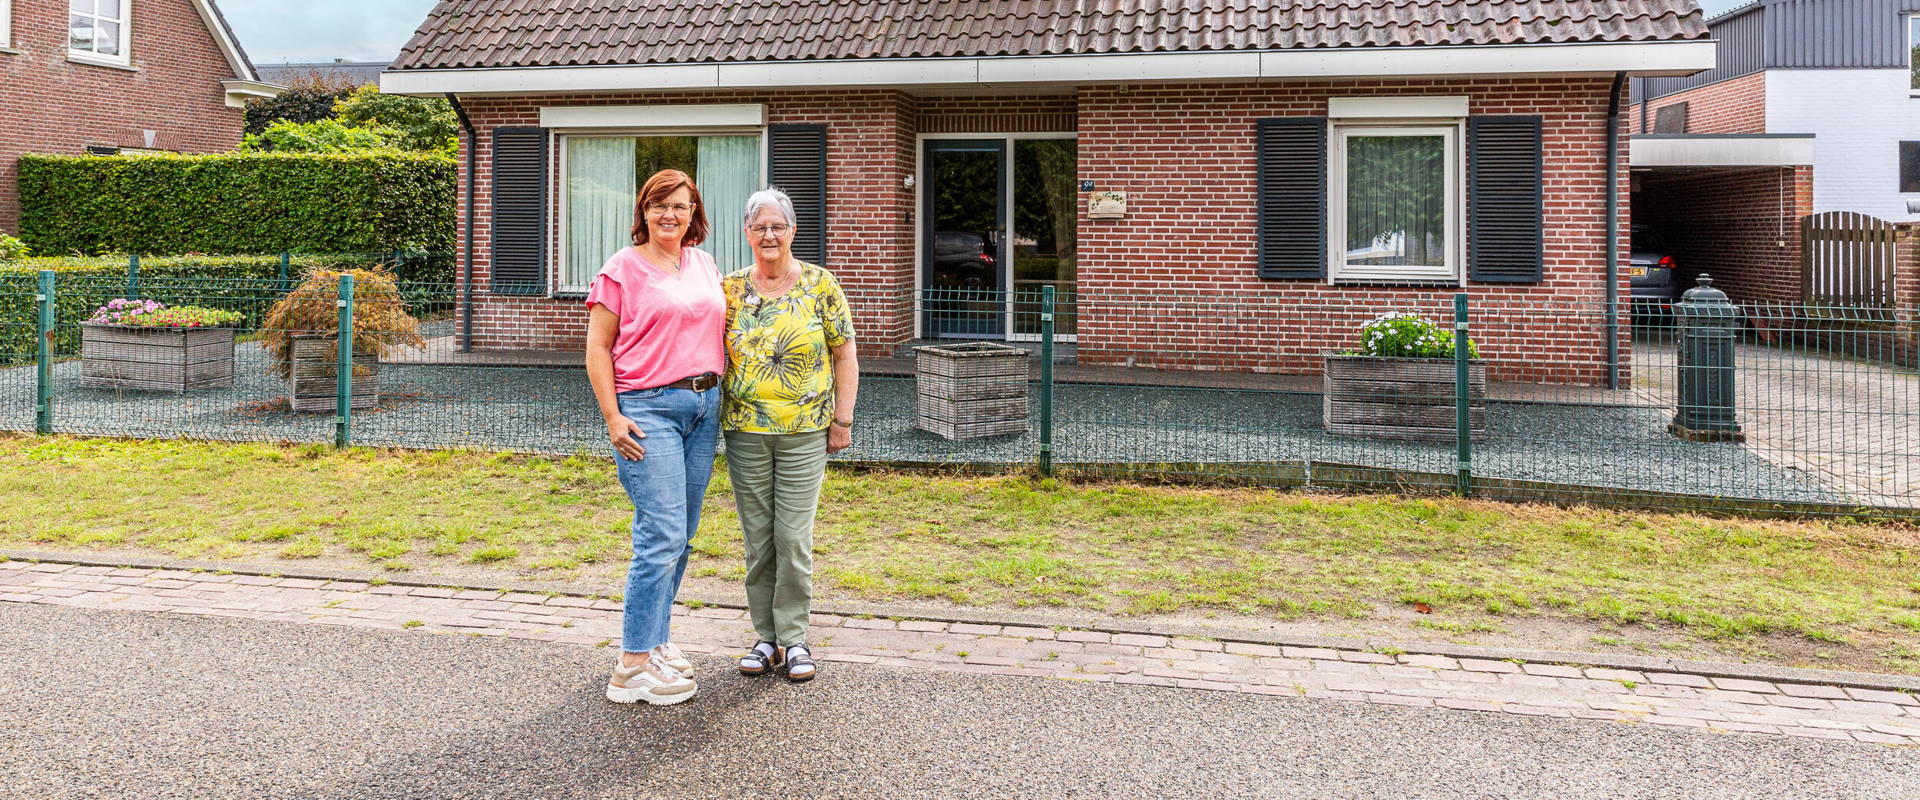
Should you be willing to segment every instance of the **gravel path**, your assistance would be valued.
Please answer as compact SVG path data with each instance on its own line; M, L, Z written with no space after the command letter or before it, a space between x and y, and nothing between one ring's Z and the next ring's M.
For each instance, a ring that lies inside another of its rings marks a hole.
M836 664L808 687L728 675L720 658L700 657L702 695L687 706L667 709L612 707L597 694L608 659L588 649L507 640L3 604L0 615L0 690L9 700L0 721L0 785L10 797L58 798L825 797L1105 797L1712 798L1899 797L1920 795L1920 761L1905 749L1793 739L1761 739L1571 721L991 676L936 675L905 669Z
M1308 393L1064 384L1056 388L1055 461L1088 464L1212 464L1229 473L1313 460L1451 475L1455 467L1452 443L1417 443L1330 436L1321 429L1319 396ZM1848 498L1802 471L1779 467L1739 444L1692 444L1667 435L1665 408L1497 402L1491 408L1493 435L1475 447L1475 475L1571 484L1598 496L1611 487L1769 500L1837 502ZM379 408L354 414L355 444L430 448L468 447L562 454L602 453L604 432L583 377L578 369L382 365L380 376L384 397ZM55 431L88 435L164 437L181 435L222 440L329 442L334 435L330 414L293 414L282 405L285 383L269 375L262 350L242 344L234 389L177 395L79 388L77 361L55 366ZM1037 451L1037 433L951 443L914 428L914 383L911 378L863 377L857 443L841 459L931 463L1031 464ZM32 369L0 370L0 429L32 430Z

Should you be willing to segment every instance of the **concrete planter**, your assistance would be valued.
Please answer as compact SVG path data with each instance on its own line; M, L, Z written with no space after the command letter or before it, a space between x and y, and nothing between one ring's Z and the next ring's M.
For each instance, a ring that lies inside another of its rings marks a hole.
M82 323L82 365L80 385L88 387L176 392L231 388L234 382L235 332L233 328L166 328Z
M339 341L331 337L317 336L294 336L291 347L290 384L289 400L293 411L327 413L337 411L338 373L336 364ZM356 350L352 364L351 409L373 408L379 399L377 354Z
M1450 359L1327 355L1324 378L1323 423L1329 433L1383 438L1454 441L1456 437L1456 363ZM1469 423L1472 439L1483 439L1488 431L1486 363L1476 359L1469 364Z
M1026 350L992 342L963 343L916 347L916 427L950 440L1023 433L1028 430L1028 382L1030 354Z

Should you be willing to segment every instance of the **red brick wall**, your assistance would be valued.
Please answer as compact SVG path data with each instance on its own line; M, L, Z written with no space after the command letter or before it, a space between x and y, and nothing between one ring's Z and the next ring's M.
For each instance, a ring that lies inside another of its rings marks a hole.
M17 161L22 153L82 154L89 145L147 147L145 131L154 132L153 147L186 152L219 152L234 149L242 134L243 110L225 107L222 81L236 75L190 0L139 0L132 4L130 57L135 71L71 62L67 60L67 0L13 0L12 32L14 53L0 53L0 231L15 232L18 226Z
M1473 285L1477 339L1500 379L1602 382L1606 344L1602 313L1605 79L1200 84L1086 88L1075 97L1081 177L1128 193L1128 219L1092 220L1080 219L1079 356L1082 362L1265 372L1318 372L1321 352L1353 346L1356 325L1381 311L1414 309L1444 315L1454 288L1328 286L1324 281L1266 281L1256 278L1253 121L1268 116L1325 115L1327 97L1375 94L1465 94L1473 114L1542 114L1546 139L1546 280L1540 285ZM477 263L476 346L483 349L583 347L585 312L578 300L497 297L486 293L488 144L485 132L497 126L537 125L539 107L567 104L765 103L770 122L823 122L829 125L828 265L849 289L865 353L886 353L912 335L911 292L915 284L913 195L900 180L917 169L915 139L921 125L968 130L1017 118L1036 125L1068 107L1064 98L914 98L884 89L859 91L662 93L469 99L468 109L481 131ZM1620 184L1623 257L1627 224L1624 177ZM1625 330L1618 335L1624 363L1630 350Z
M918 130L922 133L1011 133L1070 132L1075 130L1076 99L1073 95L1052 96L933 97L921 99L918 104Z
M1705 271L1735 303L1758 306L1798 304L1801 298L1800 220L1812 210L1811 167L1790 168L1729 168L1661 169L1642 174L1633 199L1639 220L1654 227L1660 243L1688 276Z
M1630 110L1632 131L1642 133L1652 132L1659 107L1681 102L1688 102L1686 133L1715 134L1766 133L1766 95L1765 72L1759 72L1657 98L1649 103L1635 104Z
M1605 380L1604 273L1604 138L1609 81L1602 79L1494 80L1215 84L1084 88L1079 97L1079 177L1127 194L1127 219L1080 221L1079 362L1288 373L1317 373L1323 352L1354 347L1358 323L1393 309L1447 314L1455 287L1330 286L1323 280L1263 280L1256 277L1254 122L1261 117L1325 115L1328 97L1386 94L1466 95L1470 114L1538 114L1544 116L1546 280L1537 285L1471 284L1476 339L1497 379L1600 383ZM1622 257L1625 253L1627 185L1620 188ZM1630 352L1623 319L1619 339L1623 362Z

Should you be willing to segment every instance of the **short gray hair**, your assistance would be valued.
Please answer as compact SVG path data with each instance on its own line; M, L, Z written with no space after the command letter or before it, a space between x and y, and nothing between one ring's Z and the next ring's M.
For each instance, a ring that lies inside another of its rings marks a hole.
M797 227L795 211L791 200L787 194L776 188L771 187L753 193L746 202L743 224L750 224L761 209L769 206L777 208L784 217L788 225Z

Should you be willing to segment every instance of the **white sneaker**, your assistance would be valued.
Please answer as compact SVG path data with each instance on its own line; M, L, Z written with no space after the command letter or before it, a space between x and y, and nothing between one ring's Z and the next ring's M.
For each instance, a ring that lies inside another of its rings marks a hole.
M621 666L617 661L607 687L606 696L612 702L626 704L642 702L652 705L673 705L693 698L697 691L695 682L672 671L658 658L651 656L646 664L631 667Z
M693 666L691 662L677 646L669 642L653 648L651 659L661 661L665 667L677 673L680 677L689 678L693 677Z

